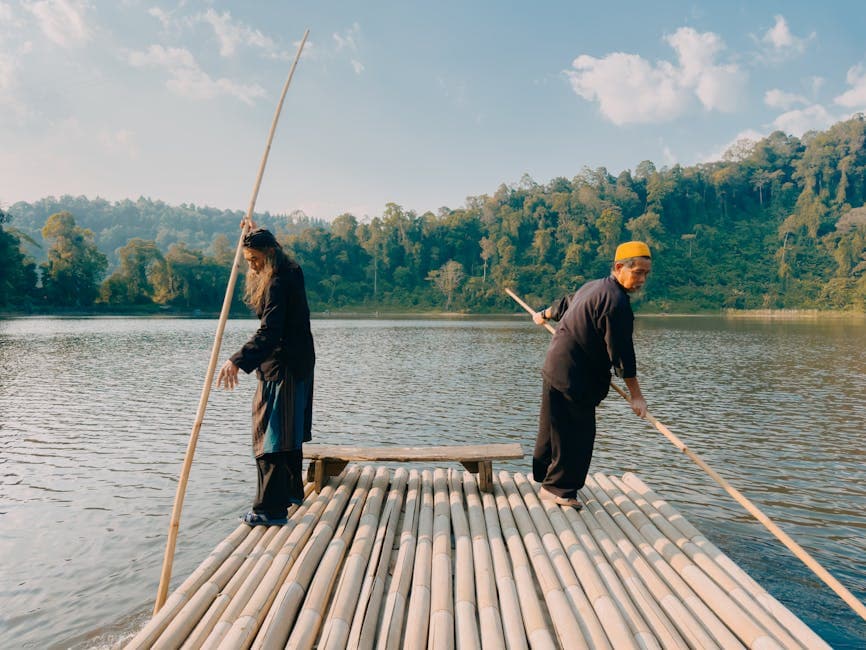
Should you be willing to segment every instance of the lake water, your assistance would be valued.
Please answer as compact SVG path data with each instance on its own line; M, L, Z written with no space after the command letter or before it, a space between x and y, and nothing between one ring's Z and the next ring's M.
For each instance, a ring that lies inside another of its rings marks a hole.
M129 637L149 617L156 592L176 483L198 402L216 325L212 320L98 318L94 319L12 319L0 323L0 647L101 647ZM652 413L782 527L859 598L866 599L866 328L864 320L791 322L673 317L637 319L636 338L640 378ZM525 319L515 320L313 320L317 352L314 424L315 442L358 444L424 444L518 442L531 454L540 392L540 367L550 335ZM682 453L612 394L598 411L599 433L592 470L610 473L636 472L782 601L837 648L866 646L866 624ZM256 487L249 440L249 406L255 381L245 376L236 392L212 392L188 488L174 566L173 588L235 527ZM222 358L239 347L256 328L255 320L232 320L227 326ZM529 456L522 462L496 465L512 471L529 471Z

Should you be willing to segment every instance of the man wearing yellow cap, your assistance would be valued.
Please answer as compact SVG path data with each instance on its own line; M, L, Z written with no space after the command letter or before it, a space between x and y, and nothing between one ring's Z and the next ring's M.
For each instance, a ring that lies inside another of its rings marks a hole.
M651 270L651 253L644 242L632 241L620 245L616 250L611 276L586 283L575 293L534 314L533 319L539 325L550 319L559 322L548 350L542 370L543 390L538 434L533 455L533 473L535 480L541 483L541 496L562 505L581 508L576 492L583 487L589 469L596 431L595 408L608 393L611 368L623 378L630 393L632 410L641 417L646 415L647 407L636 376L636 361L632 338L634 317L628 295L642 288Z

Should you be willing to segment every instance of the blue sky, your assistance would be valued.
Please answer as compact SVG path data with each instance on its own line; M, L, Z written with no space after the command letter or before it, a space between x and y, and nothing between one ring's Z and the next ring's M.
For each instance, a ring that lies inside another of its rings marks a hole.
M714 160L740 137L757 138L777 129L798 135L866 110L866 2L761 2L536 2L301 2L146 2L134 0L0 0L0 206L66 193L115 200L145 196L166 201L246 210L279 93L305 28L311 35L288 95L256 207L281 214L299 209L314 217L331 218L348 210L360 218L376 216L390 200L417 212L464 205L466 197L493 193L501 183L516 184L526 172L538 182L577 175L583 167L606 166L614 175L648 158L660 166Z

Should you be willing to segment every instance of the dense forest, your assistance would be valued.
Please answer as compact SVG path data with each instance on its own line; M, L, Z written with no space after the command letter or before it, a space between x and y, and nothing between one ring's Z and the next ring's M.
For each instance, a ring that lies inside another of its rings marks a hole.
M860 114L823 132L811 132L798 139L778 131L757 142L741 141L716 163L659 168L647 160L613 177L605 168L585 169L577 176L538 184L526 175L516 186L501 185L493 194L468 197L464 207L420 214L388 203L382 214L365 221L346 213L326 223L300 215L255 215L258 222L274 230L285 247L302 264L313 310L452 310L482 312L514 309L501 288L513 285L539 305L609 271L615 245L627 239L648 241L654 253L653 275L640 301L644 310L664 312L702 312L728 308L751 309L810 308L866 311L866 120ZM107 310L219 310L242 213L185 205L174 207L148 199L117 202L68 196L12 205L0 212L0 308L42 312L63 308Z

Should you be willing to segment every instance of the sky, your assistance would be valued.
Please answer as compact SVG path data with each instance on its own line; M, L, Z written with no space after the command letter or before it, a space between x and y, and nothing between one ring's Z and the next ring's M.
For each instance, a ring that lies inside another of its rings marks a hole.
M389 201L420 213L464 206L467 197L494 193L501 184L516 185L526 173L540 184L602 166L615 175L648 159L659 167L716 160L739 138L757 139L777 129L796 135L821 129L866 109L866 2L613 2L373 1L276 1L0 0L0 207L65 194L115 201L140 197L236 210L248 208L279 96L305 30L311 30L285 101L257 199L255 210L286 214L297 210L325 220L349 211L361 220L381 214Z

